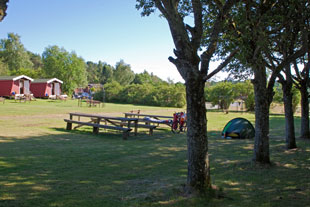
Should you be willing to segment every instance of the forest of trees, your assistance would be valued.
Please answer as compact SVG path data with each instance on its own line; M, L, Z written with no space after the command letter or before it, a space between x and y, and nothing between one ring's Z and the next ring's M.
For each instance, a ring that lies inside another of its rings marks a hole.
M64 81L62 87L62 91L70 96L76 87L85 87L88 83L97 84L103 84L106 92L96 91L94 99L103 100L108 102L127 103L159 106L180 107L185 106L185 86L181 83L174 83L170 81L165 81L153 74L148 73L146 70L142 73L135 74L130 65L121 60L113 66L101 61L97 63L89 61L86 62L74 52L69 52L64 49L57 46L50 46L46 47L42 55L33 53L25 49L20 36L13 33L9 33L7 38L0 40L0 76L26 75L32 78L57 78Z
M26 50L21 42L20 35L9 33L8 38L0 40L0 76L13 75L26 75L33 78L51 78L56 77L64 81L62 90L67 94L71 94L76 87L83 87L90 83L100 84L104 85L104 93L101 91L95 91L94 99L103 100L107 102L137 104L158 106L179 107L183 107L186 105L184 84L165 81L156 76L145 71L142 73L135 74L132 70L130 65L121 60L113 66L101 61L97 63L89 61L86 62L74 52L69 52L64 49L57 46L52 46L46 47L42 55L36 54ZM232 102L236 100L240 100L244 101L248 111L254 111L255 101L253 84L249 81L235 81L231 80L220 82L207 82L205 86L206 101L219 106L220 109L227 110ZM281 84L276 84L275 91L274 102L283 103L283 93ZM294 110L300 102L300 94L298 88L293 87Z

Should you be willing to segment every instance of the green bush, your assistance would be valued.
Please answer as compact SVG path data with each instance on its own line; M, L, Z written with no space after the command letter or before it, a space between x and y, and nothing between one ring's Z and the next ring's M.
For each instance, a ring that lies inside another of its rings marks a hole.
M184 85L178 84L169 84L165 83L154 85L146 83L144 84L131 84L123 87L118 83L113 81L104 85L105 91L105 100L108 102L124 103L131 104L149 105L154 106L179 107L184 107L186 103L185 96L185 89ZM95 98L100 100L102 95L98 94Z

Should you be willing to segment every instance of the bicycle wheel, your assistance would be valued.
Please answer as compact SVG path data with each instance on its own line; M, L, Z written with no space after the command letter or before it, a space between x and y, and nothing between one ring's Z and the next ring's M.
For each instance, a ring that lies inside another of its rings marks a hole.
M179 123L178 122L174 122L171 127L171 131L174 133L180 133Z

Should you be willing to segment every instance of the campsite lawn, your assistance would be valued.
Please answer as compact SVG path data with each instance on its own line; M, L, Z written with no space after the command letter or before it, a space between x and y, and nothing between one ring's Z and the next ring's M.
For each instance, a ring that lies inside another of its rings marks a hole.
M229 120L236 117L244 117L254 123L254 115L250 113L234 113L208 112L208 124L209 146L212 182L221 192L212 198L196 198L184 197L182 193L182 187L186 181L187 166L186 153L186 136L182 134L172 134L169 129L155 130L154 136L150 136L146 133L141 133L137 136L130 136L127 141L122 140L122 135L118 132L102 132L98 135L93 135L90 128L84 128L74 131L66 131L63 119L68 117L69 112L99 113L119 116L123 116L123 112L139 109L146 113L168 115L183 109L113 104L107 104L102 108L77 107L77 101L71 100L65 102L57 101L40 100L29 103L17 103L13 101L8 101L0 105L0 207L19 206L24 207L41 206L76 207L111 206L115 207L128 206L198 206L310 206L310 140L297 139L298 150L285 150L284 135L284 117L280 115L272 115L270 119L270 150L272 165L268 167L255 165L250 161L253 154L253 140L225 140L221 138L220 132ZM296 116L296 131L298 136L300 119Z

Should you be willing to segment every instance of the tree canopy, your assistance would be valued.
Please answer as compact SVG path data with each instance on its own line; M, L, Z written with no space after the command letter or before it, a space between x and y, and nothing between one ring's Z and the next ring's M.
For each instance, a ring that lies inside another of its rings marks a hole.
M22 69L28 69L33 67L33 64L30 59L30 56L26 50L21 42L20 37L19 35L13 33L9 33L7 39L1 39L0 44L0 60L1 58L3 63L7 64L8 68L9 71L15 73L19 70Z
M87 80L85 63L83 59L77 56L77 54L73 52L69 53L64 48L60 48L57 46L50 46L45 49L42 55L44 65L43 70L45 74L45 77L52 78L56 77L64 81L63 87L62 89L64 93L72 94L73 90L78 87L85 85Z

